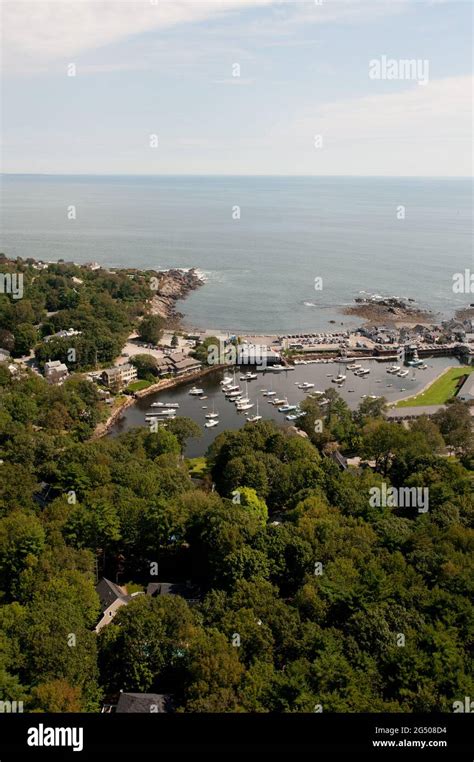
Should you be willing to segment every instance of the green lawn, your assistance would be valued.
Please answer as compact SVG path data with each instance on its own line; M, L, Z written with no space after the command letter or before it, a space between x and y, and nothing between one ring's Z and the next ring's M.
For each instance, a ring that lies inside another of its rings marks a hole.
M207 465L205 457L195 457L186 460L188 466L190 475L196 477L201 477L205 474L207 469Z
M151 382L143 379L144 380L138 380L131 383L127 388L128 391L132 391L133 392L141 390L148 388L151 384Z
M462 366L447 370L443 375L434 381L424 392L397 403L395 407L401 407L443 404L455 395L458 380L464 375L474 372L474 367Z

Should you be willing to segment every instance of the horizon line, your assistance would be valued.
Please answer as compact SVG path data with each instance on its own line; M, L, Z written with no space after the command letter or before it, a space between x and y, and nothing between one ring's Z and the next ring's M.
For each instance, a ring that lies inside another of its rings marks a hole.
M118 177L141 177L145 178L168 177L258 177L267 178L271 177L286 178L354 178L364 179L368 178L381 179L394 179L398 178L411 179L474 179L474 175L370 175L348 174L286 174L270 173L272 174L258 173L169 173L130 173L58 172L0 172L0 177Z

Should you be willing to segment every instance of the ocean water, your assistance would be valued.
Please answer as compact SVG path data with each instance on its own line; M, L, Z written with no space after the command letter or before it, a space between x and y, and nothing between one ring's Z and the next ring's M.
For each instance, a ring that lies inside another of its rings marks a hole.
M358 322L340 313L361 291L409 297L445 317L474 300L472 294L453 294L453 274L473 267L473 229L472 180L465 178L377 178L177 176L3 176L1 186L1 251L10 256L33 257L46 260L96 261L107 267L134 266L140 268L196 267L205 274L206 284L179 306L188 325L258 333L299 332L331 329L330 319L352 326ZM396 217L400 205L406 210L404 220ZM67 219L70 206L75 208L76 219ZM315 278L322 278L322 290L315 290Z

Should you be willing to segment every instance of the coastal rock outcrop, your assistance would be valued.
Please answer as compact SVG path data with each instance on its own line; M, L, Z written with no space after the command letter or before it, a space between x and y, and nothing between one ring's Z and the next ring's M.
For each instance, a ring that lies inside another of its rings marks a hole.
M158 281L158 286L151 302L151 312L167 320L169 324L177 324L183 315L176 310L176 302L184 297L190 292L203 284L203 280L193 267L189 270L171 269L165 272L155 274Z
M399 297L382 297L378 295L370 295L368 296L359 296L355 298L355 304L344 309L343 312L348 315L355 315L373 323L378 323L382 322L395 324L400 323L428 323L433 321L433 313L428 310L420 309L414 305L414 299L403 299Z

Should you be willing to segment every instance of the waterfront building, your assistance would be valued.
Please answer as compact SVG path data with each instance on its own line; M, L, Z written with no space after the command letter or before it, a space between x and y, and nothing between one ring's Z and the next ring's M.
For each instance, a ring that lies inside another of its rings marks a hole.
M457 398L462 401L469 402L474 402L474 374L470 374L465 380L461 388L458 393Z
M197 361L192 358L185 358L185 359L178 361L174 363L174 371L177 376L181 376L190 373L197 372L202 368L201 363Z
M137 378L137 371L135 367L129 363L106 369L101 373L101 379L104 384L114 391L119 391L127 386L131 382Z

